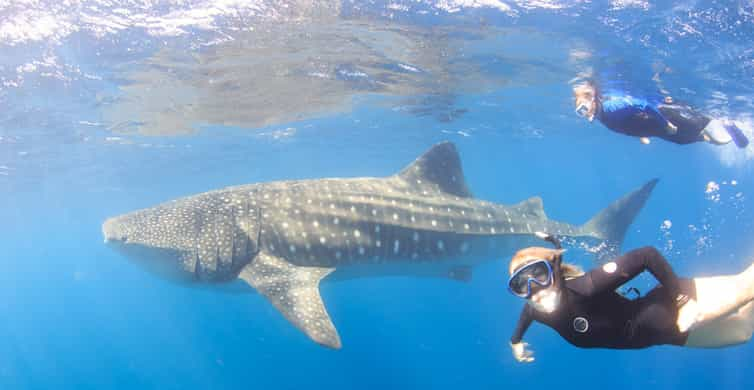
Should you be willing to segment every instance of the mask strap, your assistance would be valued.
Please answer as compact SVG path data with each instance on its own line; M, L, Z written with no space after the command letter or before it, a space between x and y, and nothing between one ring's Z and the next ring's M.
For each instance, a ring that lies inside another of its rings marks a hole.
M552 268L553 276L553 283L556 287L560 288L562 280L561 272L562 254L557 254L553 260ZM539 238L545 241L549 242L558 250L562 249L561 243L559 239L553 235L548 234L543 232L535 232L535 235Z

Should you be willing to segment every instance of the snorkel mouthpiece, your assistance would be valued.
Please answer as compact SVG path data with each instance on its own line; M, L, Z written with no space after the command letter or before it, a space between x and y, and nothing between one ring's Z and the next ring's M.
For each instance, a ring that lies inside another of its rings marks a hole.
M589 109L585 103L580 103L575 110L576 114L582 117L586 117L587 113L588 113Z
M583 118L588 120L591 123L594 119L594 115L590 113L595 103L594 99L586 102L579 103L575 110L576 114Z

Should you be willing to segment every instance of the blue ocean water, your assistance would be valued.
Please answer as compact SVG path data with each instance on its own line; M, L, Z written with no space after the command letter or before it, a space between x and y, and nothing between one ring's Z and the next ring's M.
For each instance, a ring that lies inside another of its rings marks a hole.
M476 268L471 282L406 277L362 279L322 284L321 293L345 346L339 352L319 347L294 328L261 295L182 286L154 277L103 245L101 225L105 218L182 196L238 184L278 180L329 177L385 176L395 173L435 143L448 139L457 145L471 192L478 198L510 205L539 194L550 218L581 224L616 198L655 177L661 182L629 231L623 249L657 245L682 276L736 274L754 260L751 196L754 149L702 144L680 146L656 140L647 145L582 120L573 113L570 85L587 77L643 95L663 89L713 115L731 118L751 137L754 96L754 5L747 1L667 2L616 0L599 4L577 1L480 1L206 2L200 1L124 2L98 1L0 2L0 263L0 389L90 388L239 389L504 388L517 385L592 388L753 388L754 343L712 351L665 346L636 351L588 350L571 347L553 331L535 323L526 335L537 360L528 366L514 361L507 344L523 303L505 291L507 259L494 259ZM569 259L587 268L597 263L575 249ZM647 277L633 283L646 291L654 281Z

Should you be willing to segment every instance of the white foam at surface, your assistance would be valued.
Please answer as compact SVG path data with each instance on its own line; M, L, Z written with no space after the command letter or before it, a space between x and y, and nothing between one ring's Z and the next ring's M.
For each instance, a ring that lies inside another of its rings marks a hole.
M507 4L497 0L439 0L434 3L434 6L439 9L451 13L458 12L465 8L492 8L497 9L506 13L514 13L513 9Z
M286 18L297 19L309 11L323 9L333 10L333 16L337 16L339 1L329 0L312 1L304 0L256 0L252 1L236 0L169 0L156 3L149 0L124 1L102 0L64 0L55 2L34 0L0 0L0 45L17 45L25 42L46 41L57 43L74 32L85 31L99 37L116 33L128 28L142 28L149 34L155 36L178 36L187 34L193 29L218 31L226 18L248 21L250 17L260 20L282 20ZM515 9L526 10L542 9L555 10L572 7L586 1L540 0L415 0L437 10L452 13L468 9L490 8L515 17L519 12ZM387 10L398 12L410 12L411 8L406 1L392 1L385 6ZM640 6L646 2L633 0L622 0L612 2L619 7Z
M648 10L650 6L648 0L610 0L611 9L615 10L619 10L631 8L637 8L645 10Z
M47 14L40 10L29 10L31 11L22 12L10 18L0 22L0 44L14 45L30 41L35 41L50 40L57 41L66 36L78 30L77 26L65 16L58 18L51 14ZM0 14L2 14L3 9L0 9Z
M224 16L235 17L248 17L273 18L281 16L278 9L288 4L277 1L243 1L239 0L189 1L174 0L160 3L158 8L152 1L130 2L124 3L112 1L63 1L59 2L25 1L0 1L0 15L4 16L0 23L0 44L12 46L32 41L50 41L57 42L76 31L85 30L99 37L133 27L145 29L152 36L174 36L186 34L192 28L207 30L218 29L218 20Z
M516 5L522 8L530 10L535 9L562 9L580 2L582 1L573 1L569 3L566 3L562 1L552 0L546 0L524 1L518 0L520 1L514 1Z
M401 11L405 12L409 11L409 7L405 5L394 3L389 3L386 8L392 10L397 11Z

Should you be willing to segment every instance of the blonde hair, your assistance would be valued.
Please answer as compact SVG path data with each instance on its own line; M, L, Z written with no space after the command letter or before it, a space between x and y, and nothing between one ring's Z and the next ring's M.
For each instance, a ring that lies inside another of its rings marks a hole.
M511 260L509 266L509 272L511 275L520 268L536 260L547 260L551 266L555 266L555 261L557 257L562 255L562 253L566 251L562 249L555 249L540 247L530 247L517 251ZM566 279L572 279L584 275L584 272L582 268L574 264L560 262L560 274Z

